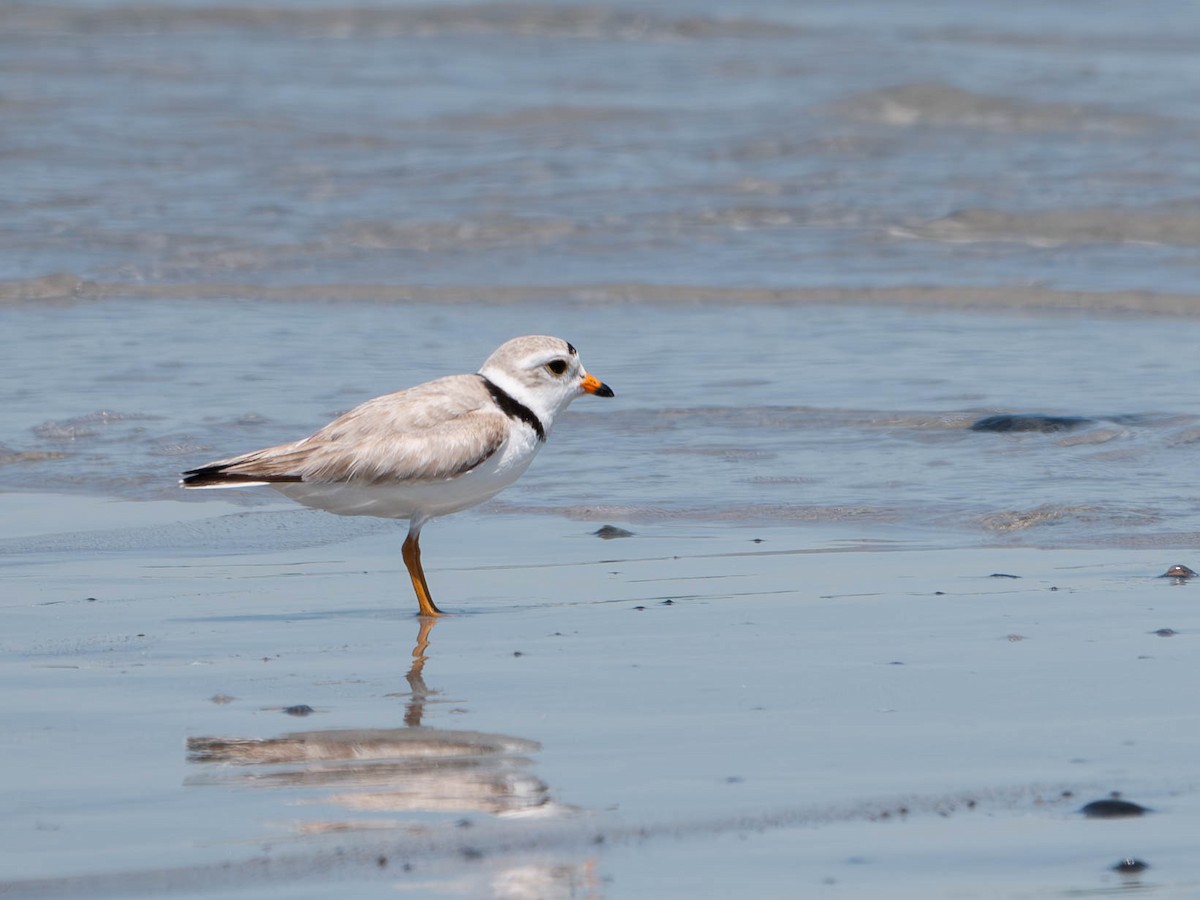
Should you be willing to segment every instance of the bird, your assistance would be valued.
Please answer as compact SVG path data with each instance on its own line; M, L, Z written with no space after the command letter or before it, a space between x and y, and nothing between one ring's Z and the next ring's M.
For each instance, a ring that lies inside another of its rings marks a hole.
M579 396L614 397L613 389L585 370L574 345L562 339L541 334L511 338L494 351L475 374L450 375L365 401L303 439L213 461L182 473L180 484L187 489L229 488L265 485L306 506L345 516L370 516L408 520L409 528L401 553L418 601L419 617L439 617L444 612L433 602L422 566L419 540L423 526L431 519L467 509L493 497L523 474L547 439L556 418Z

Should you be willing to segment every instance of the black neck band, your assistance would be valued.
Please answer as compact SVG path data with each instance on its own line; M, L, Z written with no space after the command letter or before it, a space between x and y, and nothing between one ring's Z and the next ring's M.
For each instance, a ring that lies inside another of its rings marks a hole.
M483 382L492 397L503 412L510 417L518 419L529 425L535 432L539 441L546 442L546 436L544 427L535 413L490 380L486 376L480 375Z

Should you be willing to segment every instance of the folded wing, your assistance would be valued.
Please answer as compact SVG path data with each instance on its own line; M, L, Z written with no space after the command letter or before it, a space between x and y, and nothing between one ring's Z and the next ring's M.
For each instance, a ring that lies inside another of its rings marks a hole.
M308 438L217 461L184 473L183 486L196 488L296 482L375 484L440 481L460 475L479 465L500 450L510 431L507 417L496 408L481 379L471 374L440 379L411 389L375 398L344 414Z

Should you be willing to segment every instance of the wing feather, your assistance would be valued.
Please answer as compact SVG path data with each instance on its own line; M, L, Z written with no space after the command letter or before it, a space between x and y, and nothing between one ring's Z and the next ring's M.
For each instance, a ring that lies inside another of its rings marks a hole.
M201 487L283 482L350 482L370 484L437 481L455 477L473 469L497 452L508 438L509 420L495 405L479 377L469 374L441 379L367 401L333 421L306 439L216 461L185 473L184 486Z

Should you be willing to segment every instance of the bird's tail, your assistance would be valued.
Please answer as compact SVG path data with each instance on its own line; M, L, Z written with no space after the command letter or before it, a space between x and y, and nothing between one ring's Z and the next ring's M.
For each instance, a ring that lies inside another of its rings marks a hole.
M300 481L300 477L278 477L268 478L227 472L224 466L212 465L181 473L180 486L187 488L221 488L243 486L263 485L281 481Z

